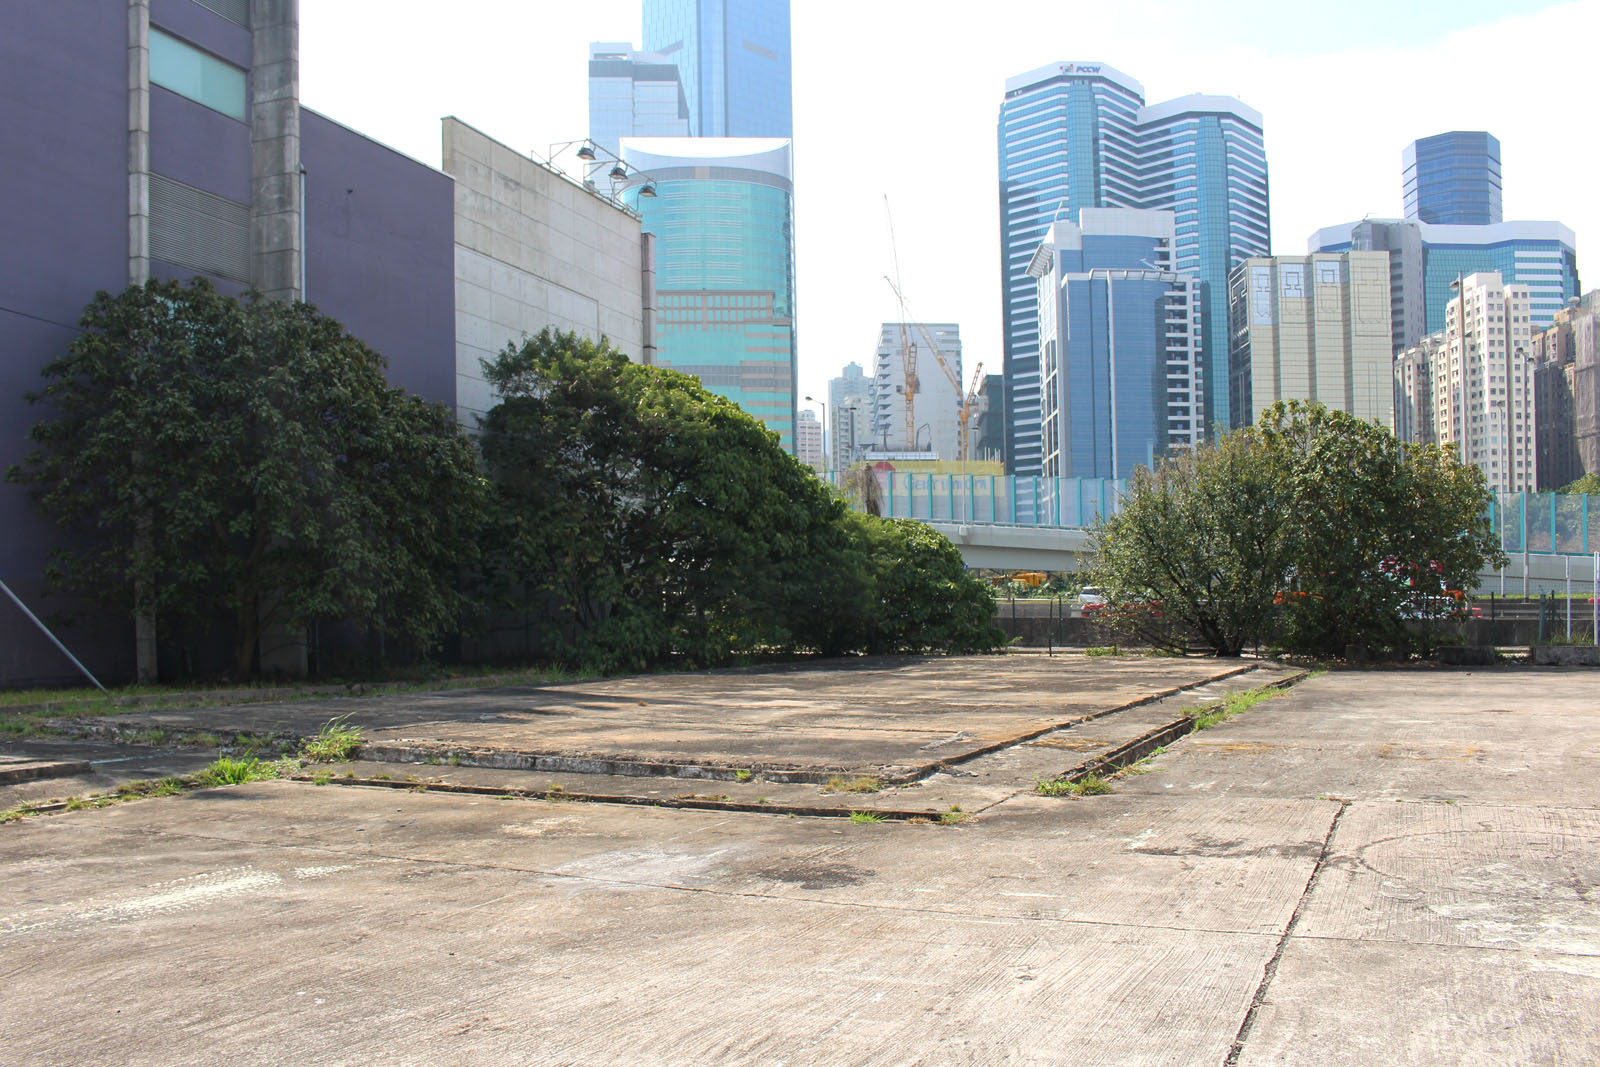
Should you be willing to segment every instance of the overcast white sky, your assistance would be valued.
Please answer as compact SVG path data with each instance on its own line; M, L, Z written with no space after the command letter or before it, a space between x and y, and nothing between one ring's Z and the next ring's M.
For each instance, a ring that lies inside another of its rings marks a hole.
M1276 0L1115 0L1111 3L1011 0L1002 5L912 3L908 0L792 0L796 158L798 327L801 392L825 398L826 384L849 360L869 364L881 322L896 319L884 197L891 203L903 286L913 317L961 324L967 378L980 358L992 374L1001 368L995 120L1006 78L1058 60L1104 61L1143 82L1150 103L1195 91L1236 96L1263 113L1270 172L1273 251L1301 254L1313 229L1343 221L1401 215L1400 152L1411 139L1453 129L1487 129L1502 141L1506 219L1557 219L1577 231L1581 273L1588 241L1600 240L1594 178L1600 154L1591 132L1596 102L1593 42L1600 39L1600 0L1346 0L1324 4L1283 4ZM451 0L316 0L301 5L301 89L305 104L434 166L440 163L439 117L452 114L507 143L543 156L548 145L587 135L587 43L640 40L640 0Z

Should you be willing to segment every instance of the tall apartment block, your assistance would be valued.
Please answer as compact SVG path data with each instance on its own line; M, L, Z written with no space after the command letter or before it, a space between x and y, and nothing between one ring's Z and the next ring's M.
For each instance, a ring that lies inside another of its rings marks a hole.
M591 43L589 61L589 138L614 156L618 154L623 136L681 137L690 135L690 115L679 69L668 57L655 53L633 51L630 43Z
M872 423L871 380L866 376L860 364L851 362L842 369L841 375L830 380L828 403L829 470L845 470L860 457L860 452L872 444Z
M1420 139L1406 146L1402 153L1404 214L1407 219L1434 224L1457 225L1489 225L1503 222L1500 145L1497 139L1485 131L1454 131Z
M1380 251L1353 251L1344 253L1250 258L1235 268L1230 279L1230 387L1234 426L1249 426L1272 404L1295 399L1311 401L1393 428L1395 416L1388 254Z
M823 429L816 412L806 408L798 412L795 428L795 457L802 463L820 472L826 469L824 465Z
M959 460L959 411L962 400L962 350L958 324L897 322L882 324L874 359L874 374L871 385L873 414L871 429L874 451L893 453L926 452L941 460ZM907 364L913 369L912 382L908 385Z
M642 214L644 230L655 236L656 332L655 364L695 375L708 390L731 399L778 434L785 449L793 451L797 391L794 316L794 218L791 141L774 138L693 138L623 138L621 155L630 168L654 181L655 196L643 196L637 183L624 192L625 199Z
M1194 448L1204 435L1203 370L1199 353L1205 307L1200 281L1192 275L1173 272L1175 217L1171 211L1084 208L1079 223L1056 222L1030 261L1029 274L1037 283L1041 387L1042 473L1051 477L1127 478L1140 465L1153 466L1159 456Z
M1553 325L1533 333L1528 353L1535 363L1535 376L1539 473L1540 489L1558 489L1588 473L1600 473L1600 292L1591 292L1556 315Z
M690 117L691 137L793 138L790 0L643 0L643 47L678 66Z
M1507 284L1497 272L1481 272L1464 277L1446 311L1444 333L1402 353L1396 364L1397 405L1419 416L1408 438L1454 448L1461 461L1480 466L1492 491L1535 490L1539 484L1536 430L1538 415L1531 350L1533 330L1530 288L1520 283Z
M1260 114L1230 97L1195 95L1146 107L1141 84L1104 63L1056 63L1008 80L998 123L1008 469L1016 473L1038 473L1042 465L1041 430L1036 418L1040 379L1036 287L1026 269L1052 223L1077 221L1082 209L1102 207L1171 210L1177 219L1173 268L1201 280L1201 300L1219 330L1226 319L1226 273L1242 258L1269 252L1268 176ZM1227 426L1226 339L1202 324L1202 359L1208 384L1204 402L1212 425Z

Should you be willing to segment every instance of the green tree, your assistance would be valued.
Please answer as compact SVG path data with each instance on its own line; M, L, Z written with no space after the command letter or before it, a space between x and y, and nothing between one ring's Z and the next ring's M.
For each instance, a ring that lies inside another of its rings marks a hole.
M727 399L709 393L687 375L632 363L613 347L548 328L485 364L485 376L505 399L482 420L481 450L500 494L502 530L493 566L503 588L513 580L549 608L555 638L568 654L605 669L638 669L675 657L692 665L714 664L762 647L823 643L831 582L816 567L830 557L848 556L842 502L778 444L776 436Z
M1406 619L1447 613L1456 604L1447 591L1471 590L1481 569L1501 558L1485 511L1489 498L1481 472L1436 447L1401 443L1383 427L1314 404L1292 402L1269 409L1256 425L1134 477L1118 513L1097 524L1095 577L1107 593L1112 615L1148 622L1155 612L1177 631L1198 634L1217 655L1237 655L1248 645L1271 639L1292 652L1339 655L1350 645L1407 652L1417 642Z
M1129 485L1119 511L1098 521L1092 536L1095 561L1091 572L1106 598L1105 617L1158 644L1182 641L1187 631L1199 636L1217 656L1236 656L1260 639L1285 575L1292 567L1287 488L1280 474L1246 434L1233 434L1212 446L1171 458L1154 469L1139 467Z
M1591 472L1560 488L1557 492L1568 495L1575 494L1600 495L1600 473Z
M225 297L199 278L188 285L162 280L95 297L80 321L84 331L42 372L51 383L29 398L50 413L29 431L37 448L6 477L29 484L36 502L70 533L46 572L53 587L87 593L111 608L132 613L135 597L163 622L233 623L233 674L253 674L260 634L271 624L298 627L317 617L354 621L425 646L457 626L462 605L455 576L473 557L487 497L471 446L447 410L387 387L382 358L310 305Z
M1459 462L1452 453L1439 447L1400 442L1387 428L1314 404L1276 404L1247 432L1287 484L1292 523L1289 528L1295 564L1279 640L1286 649L1316 655L1341 654L1350 646L1410 654L1422 640L1406 619L1457 614L1461 601L1450 595L1470 593L1484 567L1504 562L1487 511L1491 498L1480 468Z
M1005 633L994 625L996 604L986 584L967 572L958 550L941 534L921 522L853 513L850 517L859 541L865 546L871 602L866 631L853 642L870 653L925 652L964 654L993 651L1006 643Z
M480 445L499 498L499 516L488 556L488 576L502 606L546 617L545 644L554 652L606 670L641 669L672 660L689 665L713 665L745 653L786 649L822 652L991 649L993 606L981 584L962 575L959 557L944 539L920 524L899 525L847 512L843 499L780 447L776 436L730 401L710 393L685 374L632 363L608 344L549 329L485 363L485 376L504 398L482 421ZM967 633L981 615L978 637Z

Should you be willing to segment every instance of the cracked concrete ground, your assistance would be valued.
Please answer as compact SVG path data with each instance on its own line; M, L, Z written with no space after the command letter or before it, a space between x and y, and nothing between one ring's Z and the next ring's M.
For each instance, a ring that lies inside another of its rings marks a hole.
M29 1064L1587 1064L1600 1062L1600 704L1594 671L1343 672L1307 681L1244 715L1176 744L1116 783L1116 793L1082 799L994 789L998 800L961 826L860 824L762 814L707 812L274 783L190 793L0 826L0 1062ZM1026 706L1029 686L1043 703L1073 688L1083 660L1027 671L1025 688L1004 690ZM1032 774L1030 745L982 757L996 776ZM1162 662L1118 665L1127 684L1158 688ZM967 661L969 670L993 670L996 689L1018 685L1006 659ZM1069 747L1031 746L1032 754L1072 760ZM739 701L737 686L717 681L722 699Z

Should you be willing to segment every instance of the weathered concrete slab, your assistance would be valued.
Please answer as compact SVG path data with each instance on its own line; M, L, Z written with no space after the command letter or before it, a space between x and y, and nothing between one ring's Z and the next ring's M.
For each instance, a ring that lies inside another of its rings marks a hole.
M1261 795L1459 801L1600 808L1600 692L1591 673L1519 666L1479 670L1391 670L1345 671L1296 685L1292 695L1264 704L1256 711L1186 740L1157 765L1161 773L1128 782L1127 791L1242 792Z
M242 1047L264 1062L649 1065L684 1064L1223 1064L1235 1049L1242 1064L1565 1064L1595 1062L1600 974L1592 908L1600 789L1594 770L1600 710L1587 677L1534 670L1350 672L1313 680L1231 722L1178 743L1107 796L1059 799L1000 789L1040 761L1074 762L1074 748L1029 743L968 762L997 799L962 826L887 824L268 783L26 820L0 829L0 1061L102 1064L235 1063ZM1049 706L1064 675L1040 670L1027 684ZM1131 660L1118 674L1127 683L1162 665ZM996 659L994 685L1027 681ZM884 678L886 694L919 680L912 672Z
M1127 847L1163 815L1155 809L1128 815L1115 835L1097 830L1101 800L1043 810L1002 851L982 828L845 826L825 822L336 790L271 783L22 824L0 872L0 939L8 974L0 1041L22 1059L70 1053L79 1062L215 1062L224 1048L270 1048L275 1059L361 1064L385 1052L406 1062L587 1063L971 1062L1056 1063L1065 1048L1106 1063L1219 1062L1312 861L1302 856L1176 856L1159 848L1189 839L1191 829L1167 829L1149 851ZM1323 805L1297 803L1270 816L1268 836L1319 837ZM65 1013L54 992L69 989L94 1011Z
M90 764L84 760L70 760L44 759L27 756L15 756L0 754L0 785L9 785L32 780L58 778L90 772Z
M1366 1067L1376 1064L1421 1064L1460 1067L1553 1067L1600 1062L1600 964L1593 957L1559 956L1513 950L1478 949L1410 942L1307 940L1290 943L1239 1062L1240 1067Z

